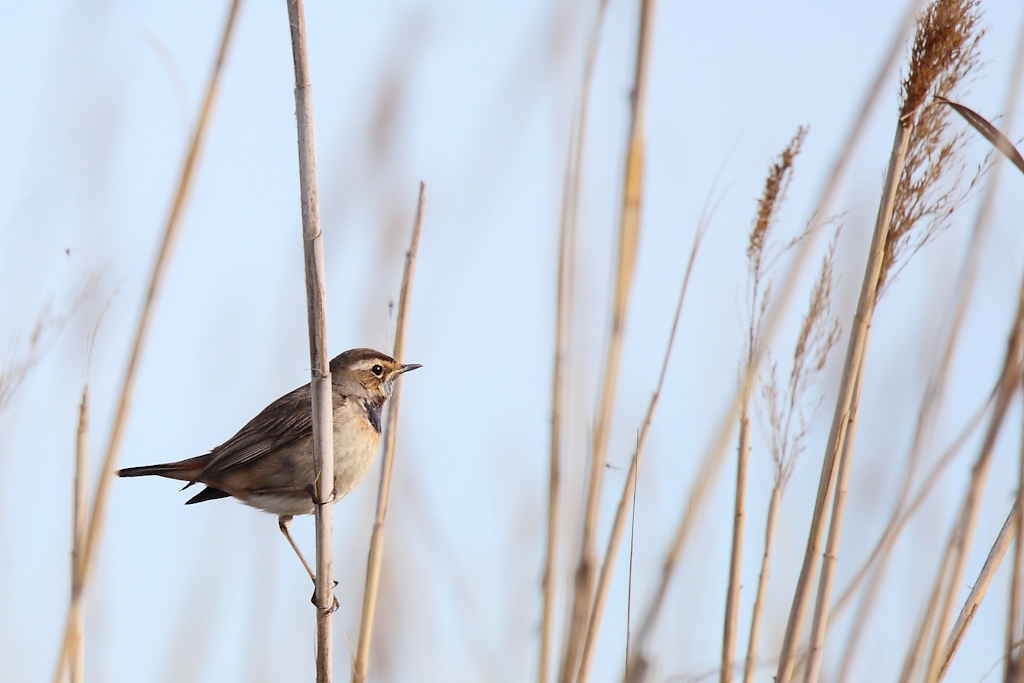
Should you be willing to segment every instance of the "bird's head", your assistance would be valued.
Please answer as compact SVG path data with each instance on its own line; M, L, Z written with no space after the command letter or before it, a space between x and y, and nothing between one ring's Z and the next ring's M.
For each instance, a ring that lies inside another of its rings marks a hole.
M358 348L346 351L335 357L330 363L332 382L336 387L349 394L356 395L378 406L382 405L390 396L396 380L401 374L422 367L418 364L401 364L386 354L367 348Z

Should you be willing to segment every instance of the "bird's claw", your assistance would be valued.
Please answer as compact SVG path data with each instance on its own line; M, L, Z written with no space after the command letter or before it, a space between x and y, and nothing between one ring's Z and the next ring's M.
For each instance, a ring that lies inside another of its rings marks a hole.
M336 596L335 597L332 592L333 603L331 607L328 612L328 614L332 614L338 610L340 605ZM311 597L311 603L319 609L316 592L315 591ZM335 580L334 584L336 587L339 583Z

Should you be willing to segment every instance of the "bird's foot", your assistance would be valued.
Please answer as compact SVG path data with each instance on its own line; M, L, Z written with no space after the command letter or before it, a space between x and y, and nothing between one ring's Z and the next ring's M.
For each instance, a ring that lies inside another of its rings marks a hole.
M338 610L340 605L336 596L332 592L333 603L331 607L328 612L328 614L331 614ZM316 592L315 591L311 597L311 603L319 609ZM339 583L335 580L334 584L336 587Z

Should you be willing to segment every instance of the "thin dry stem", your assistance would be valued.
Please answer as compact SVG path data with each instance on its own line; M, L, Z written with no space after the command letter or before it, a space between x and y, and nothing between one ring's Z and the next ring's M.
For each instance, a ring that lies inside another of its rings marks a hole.
M770 425L771 437L770 442L772 459L775 466L775 482L768 510L765 537L765 546L757 592L754 604L744 675L745 681L751 681L756 667L757 652L763 607L768 582L772 543L775 530L777 509L796 462L804 447L803 442L821 399L808 401L809 390L820 377L830 352L838 340L840 332L838 322L831 313L834 257L839 233L838 228L823 259L819 275L812 289L808 310L801 324L795 347L784 407L781 403L773 362L769 367L770 380L763 383L763 395ZM814 406L808 411L808 403Z
M703 226L699 226L696 233L684 277L657 385L651 399L645 419L640 431L637 445L617 508L603 562L584 643L577 683L586 683L592 661L594 647L608 593L629 508L629 503L635 492L636 480L654 416L664 384L693 267L703 234Z
M71 569L71 600L70 611L71 631L69 679L70 683L84 683L84 607L82 599L83 579L83 568L82 557L86 536L88 508L88 443L89 439L88 424L88 387L83 389L76 440L73 503Z
M382 563L384 535L390 484L393 466L401 390L400 380L390 400L383 436L383 449L381 475L375 519L370 544L359 637L352 677L353 683L363 683L367 678L373 624ZM398 363L403 360L407 329L407 322L419 242L423 221L426 197L426 185L421 181L416 216L409 247L406 255L397 316L393 356Z
M916 672L919 664L924 656L929 634L934 630L935 622L942 590L951 570L954 545L956 540L956 531L955 527L948 541L940 563L935 582L915 639L908 651L900 677L899 683L909 683Z
M1010 543L1018 534L1018 516L1019 504L1015 503L993 545L951 632L945 646L945 655L938 676L939 682L943 679L987 591L989 585Z
M566 639L568 643L562 665L561 683L571 682L591 612L595 569L597 562L595 542L602 481L624 334L638 241L643 181L645 136L644 129L650 47L655 6L654 0L643 0L641 4L636 63L634 72L629 142L626 154L618 251L617 275L615 280L611 330L602 377L601 396L593 439L580 553L576 571L572 614Z
M111 431L111 435L94 496L82 562L82 581L84 590L97 555L105 521L111 483L123 440L135 386L136 372L144 343L147 337L157 297L160 291L180 229L181 223L210 118L241 0L232 0L215 62L213 66L199 115L179 178L177 187L164 230L162 242L154 264L125 373ZM71 621L68 615L54 681L60 681L66 663Z
M1020 530L1024 528L1024 468L1024 427L1022 427L1020 450L1020 461L1018 471L1018 484L1016 506L1016 523L1018 532L1014 540L1013 564L1010 582L1010 593L1007 620L1004 665L1004 683L1016 683L1020 677L1021 658L1014 655L1014 644L1021 640L1021 635L1024 631L1024 625L1021 621L1022 607L1021 603L1022 585L1022 565L1024 565L1024 544Z
M538 669L538 683L546 683L550 669L556 588L559 509L561 490L562 437L565 384L565 359L571 345L571 313L581 171L585 145L590 95L602 27L608 1L601 0L598 5L592 30L589 38L576 113L571 131L565 173L559 243L556 325L556 345L552 384L552 400L547 541L542 586L543 600Z
M959 434L931 468L915 494L911 497L908 492L901 494L886 526L868 557L854 575L831 611L838 617L851 602L864 579L871 571L871 580L866 587L853 622L840 668L839 682L848 680L856 650L881 586L881 581L885 571L885 563L907 525L937 484L946 469L960 452L964 445L980 424L992 401L990 396L978 409Z
M748 368L753 360L754 349L760 342L761 325L770 300L772 267L777 258L772 231L777 221L777 216L792 177L793 164L808 131L801 126L784 150L770 167L749 237L747 250L748 272L748 322L745 364ZM749 456L749 406L750 398L749 393L742 396L740 406L735 501L734 505L732 543L724 622L720 683L731 683L734 677L733 663L735 656L739 616L739 601L745 519L746 484ZM793 240L787 247L795 245Z
M759 639L764 606L770 569L770 562L777 523L777 514L783 491L781 483L777 481L773 488L768 508L765 533L765 542L756 594L752 609L751 624L744 670L744 683L753 683L753 679L757 666L757 662Z

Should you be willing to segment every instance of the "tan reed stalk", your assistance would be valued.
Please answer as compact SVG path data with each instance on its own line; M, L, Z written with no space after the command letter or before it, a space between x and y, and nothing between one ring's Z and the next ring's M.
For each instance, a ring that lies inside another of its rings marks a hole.
M756 593L753 604L747 654L744 665L744 683L753 683L753 679L757 666L757 656L764 604L766 597L770 566L770 562L777 523L777 514L783 491L782 483L777 480L772 490L768 507L765 532L765 541Z
M287 0L294 70L299 176L311 375L311 394L313 434L313 450L316 486L315 496L316 572L314 599L316 610L316 683L330 683L333 679L332 667L333 631L333 534L334 458L331 375L329 365L326 311L326 285L322 233L320 227L313 98L309 72L303 0Z
M921 0L910 0L900 30L895 32L886 58L879 63L874 79L864 94L861 105L823 186L808 224L807 236L797 248L777 291L776 301L766 316L764 339L770 341L792 297L804 265L812 252L816 236L823 225L853 152L865 129L868 117L879 97L903 45L903 37ZM738 398L751 384L756 373L748 373L736 389L726 412L727 418L720 422L710 445L704 454L697 478L686 499L675 534L663 560L659 582L641 617L632 648L632 664L628 665L626 680L632 682L644 680L647 670L644 652L647 640L654 630L676 565L697 513L702 507L710 484L716 476L729 441L734 415L739 406ZM755 363L758 368L764 350L761 346L755 355Z
M746 344L747 356L742 363L748 369L754 361L754 350L760 341L761 323L769 302L771 262L780 254L771 254L772 230L775 224L778 207L783 199L792 176L792 164L806 135L806 128L801 127L769 170L750 234L746 251L748 266L748 324ZM734 677L733 665L738 627L740 582L745 521L745 505L746 483L750 448L749 441L749 411L750 391L740 396L740 407L738 417L738 436L736 482L731 553L724 622L720 683L731 683Z
M945 646L945 652L942 665L939 670L937 680L943 680L962 641L986 593L991 580L1012 540L1017 537L1019 527L1017 527L1019 504L1015 503L993 545L965 603L953 627Z
M571 130L565 172L559 242L555 353L552 383L552 394L547 534L542 589L543 599L538 670L538 683L547 683L550 667L556 589L559 507L561 492L561 474L565 368L565 359L571 345L571 312L581 170L586 133L591 87L607 0L600 0L587 48L579 98Z
M566 638L568 643L560 677L561 683L571 683L591 611L596 564L596 531L607 448L630 293L632 284L638 240L643 183L645 135L644 131L650 46L656 0L641 0L637 52L632 91L629 141L626 154L616 276L610 336L603 370L601 396L593 439L580 553L576 571L572 613Z
M381 474L376 511L368 555L366 580L360 624L360 631L352 673L352 683L362 683L366 680L370 660L369 656L383 554L383 546L387 509L394 457L401 392L400 379L391 397L382 438L382 457ZM393 357L399 362L403 360L407 333L407 321L419 242L423 221L426 197L426 185L421 181L419 191L416 215L409 248L406 254L397 315Z
M946 120L934 105L922 106L929 95L950 93L975 64L978 33L977 0L936 0L919 16L908 74L902 83L900 115L857 311L851 332L848 355L825 459L805 558L787 627L778 678L779 683L788 683L814 577L814 564L820 547L826 504L834 485L836 491L827 543L821 562L821 575L814 615L805 683L815 683L819 673L844 512L855 434L854 428L859 402L854 390L863 377L869 327L880 288L898 272L897 261L920 248L948 218L959 198L950 191L935 198L929 193L953 159L960 139L942 143ZM916 228L924 217L933 219L926 229ZM934 161L929 153L933 150L941 152Z
M756 669L759 638L778 511L787 482L803 449L803 442L808 430L808 420L802 407L812 384L822 372L831 350L840 336L839 324L831 314L834 257L838 238L837 230L824 257L817 281L812 289L808 310L802 322L795 346L785 403L780 405L774 362L769 367L770 382L765 381L763 392L766 414L771 425L771 453L775 471L775 480L766 518L765 543L758 585L752 611L750 634L744 669L745 682L752 681Z
M849 680L853 659L853 652L866 625L868 611L876 598L881 586L880 573L884 572L883 564L908 523L937 484L941 476L979 425L992 401L991 396L975 413L958 435L931 468L913 497L901 496L900 505L894 509L887 525L868 557L854 575L841 595L830 610L837 617L848 607L860 586L873 569L872 579L864 589L864 594L858 608L840 667L839 682Z
M1020 640L1024 627L1021 621L1022 566L1024 562L1024 544L1020 531L1024 526L1024 476L1024 428L1022 428L1021 445L1016 508L1016 521L1018 532L1014 540L1013 566L1010 583L1010 596L1008 608L1004 662L1004 683L1016 683L1020 675L1021 659L1014 655L1014 644Z
M84 591L97 554L104 526L112 479L121 448L135 385L136 371L144 343L147 337L156 300L161 288L180 229L181 223L216 96L220 78L241 0L232 0L216 57L196 124L179 178L177 188L166 222L162 241L151 273L148 290L141 310L134 340L123 380L110 438L94 496L82 561L82 582ZM65 629L54 678L58 683L61 679L67 660L71 619L69 614Z
M926 683L937 681L946 634L952 614L953 601L961 584L971 543L980 502L996 441L1010 402L1017 389L1021 368L1022 328L1024 324L1024 281L1022 281L1017 311L1007 347L1007 353L996 390L995 405L983 443L972 469L969 485L955 530L955 542L951 544L952 560L951 577L943 591L934 640L927 668Z
M846 358L837 403L827 447L804 560L785 633L776 680L780 683L788 683L792 674L799 637L814 581L815 565L824 531L825 507L832 493L837 455L842 449L850 419L855 386L876 298L877 287L887 233L897 186L910 137L909 122L901 116L897 128L870 250L859 302L850 333Z
M576 683L586 683L592 662L595 642L602 618L627 516L630 502L635 493L636 480L654 416L663 387L675 340L692 270L706 225L701 225L697 229L684 277L657 385L651 399L646 416L640 431L635 452L632 458L624 487L616 511L596 590L585 639Z
M83 391L80 407L76 441L73 504L71 570L71 593L70 616L71 628L69 678L70 683L84 683L84 607L82 599L83 577L82 555L87 531L88 499L87 483L88 475L88 386Z

